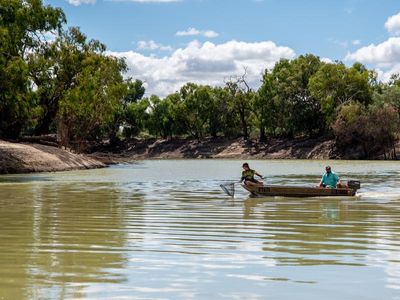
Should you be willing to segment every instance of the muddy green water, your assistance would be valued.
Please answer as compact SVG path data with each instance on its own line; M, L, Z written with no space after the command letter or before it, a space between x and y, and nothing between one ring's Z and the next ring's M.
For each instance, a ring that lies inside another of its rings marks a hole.
M400 162L329 162L343 178L362 179L363 185L358 197L350 198L279 198L259 199L249 198L245 190L238 190L234 201L222 193L218 185L240 177L242 161L214 160L146 161L131 165L115 166L107 169L60 173L0 176L0 299L288 299L375 299L400 299ZM268 177L268 184L301 184L312 185L318 182L326 161L253 161L250 166Z

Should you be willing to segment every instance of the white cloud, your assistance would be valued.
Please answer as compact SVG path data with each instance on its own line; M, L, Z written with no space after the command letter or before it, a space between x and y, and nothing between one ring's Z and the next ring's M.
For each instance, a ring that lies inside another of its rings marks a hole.
M356 46L361 44L361 41L357 39L358 40L353 40L352 43L353 45L357 45Z
M357 61L368 65L377 71L379 79L385 81L389 80L391 75L396 73L400 73L400 36L396 38L396 35L400 35L400 13L399 13L388 18L385 24L385 27L392 36L385 41L378 44L372 44L360 48L353 52L350 52L346 55L345 60L350 61Z
M248 79L250 84L255 87L259 86L262 72L266 68L272 68L277 61L282 58L294 58L295 54L291 48L279 46L270 41L251 43L232 41L220 44L214 44L210 42L200 43L197 41L193 41L183 48L178 49L169 55L163 57L147 56L134 51L122 52L110 52L110 54L120 57L125 57L129 68L128 76L144 80L147 84L149 94L156 94L163 97L168 94L179 90L182 85L188 82L193 82L201 84L218 85L223 85L226 78L233 75L239 75L243 74L245 68L247 68Z
M199 30L195 28L191 27L184 31L179 31L175 34L178 36L203 36L209 38L215 38L219 36L220 35L216 32L212 30Z
M364 63L375 64L381 67L389 67L394 64L400 61L400 37L392 37L387 40L377 45L373 44L359 49L352 53L348 53L345 58L346 60L357 61Z
M398 64L395 64L389 68L385 69L377 68L376 70L378 74L378 78L383 81L385 82L389 81L391 76L394 74L400 74L400 63L396 63Z
M75 6L78 6L82 4L92 4L96 3L96 0L67 0L68 3Z
M393 35L400 35L400 13L397 14L392 16L388 18L385 24L385 27L388 31L390 33Z
M153 51L157 50L164 51L171 51L174 49L170 46L157 43L153 40L147 41L142 41L144 40L137 42L137 49L142 50L149 50Z
M400 34L400 13L399 13L388 18L385 24L385 27L392 36L382 43L376 44L371 44L367 46L359 48L359 49L346 55L345 60L350 61L356 61L370 65L377 70L379 79L385 81L389 80L391 75L396 73L400 73L400 37L395 37ZM354 42L353 40L353 44L356 45Z
M321 61L325 63L329 63L330 64L335 62L333 60L329 58L324 57L320 59L322 60Z

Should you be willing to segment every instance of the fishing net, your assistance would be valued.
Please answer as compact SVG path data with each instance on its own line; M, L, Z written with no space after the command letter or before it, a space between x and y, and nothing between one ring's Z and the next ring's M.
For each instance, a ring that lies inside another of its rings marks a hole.
M227 184L221 184L220 186L223 191L228 195L232 197L234 197L235 189L235 185L234 183L231 183Z

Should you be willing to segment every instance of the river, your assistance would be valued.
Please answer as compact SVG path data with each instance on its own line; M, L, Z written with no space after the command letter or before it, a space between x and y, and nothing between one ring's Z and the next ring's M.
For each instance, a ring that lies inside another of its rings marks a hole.
M269 184L317 184L327 162L343 178L361 179L363 185L356 198L249 198L248 193L237 186L235 198L231 199L222 192L219 185L240 178L242 160L152 160L102 169L68 172L0 176L0 299L287 299L339 299L343 300L372 299L400 299L400 162L311 161L250 161L250 166L266 176Z

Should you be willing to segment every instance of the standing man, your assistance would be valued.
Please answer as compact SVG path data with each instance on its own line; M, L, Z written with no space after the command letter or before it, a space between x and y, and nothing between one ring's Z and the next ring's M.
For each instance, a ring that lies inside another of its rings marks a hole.
M319 185L320 187L329 188L335 188L340 187L340 179L338 175L331 171L331 167L330 166L326 166L325 171L326 169L326 173L323 175Z

